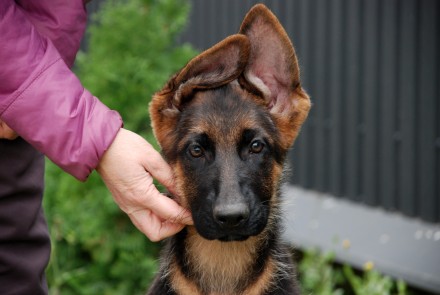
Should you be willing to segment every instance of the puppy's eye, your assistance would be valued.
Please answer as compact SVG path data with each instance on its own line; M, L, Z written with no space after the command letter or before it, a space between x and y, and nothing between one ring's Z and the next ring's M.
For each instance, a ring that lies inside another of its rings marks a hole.
M264 146L264 143L262 141L258 140L254 140L250 145L250 152L255 154L259 153L263 150Z
M191 156L195 158L199 158L203 156L204 152L202 147L196 144L189 146L189 152Z

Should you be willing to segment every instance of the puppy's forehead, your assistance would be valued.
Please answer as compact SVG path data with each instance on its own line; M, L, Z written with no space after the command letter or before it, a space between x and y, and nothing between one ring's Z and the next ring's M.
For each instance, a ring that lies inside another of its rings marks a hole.
M265 108L256 103L249 93L234 85L229 85L219 88L213 90L197 92L191 102L182 114L180 127L185 139L189 139L193 136L199 134L205 134L212 140L219 144L223 143L228 144L235 142L241 139L244 130L254 130L262 136L266 136L271 132L275 131L275 127L268 113Z

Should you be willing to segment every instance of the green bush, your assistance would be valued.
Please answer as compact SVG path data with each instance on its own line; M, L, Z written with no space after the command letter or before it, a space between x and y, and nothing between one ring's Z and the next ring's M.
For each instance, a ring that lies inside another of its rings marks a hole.
M97 96L107 105L111 108L119 111L124 119L125 127L136 132L145 132L149 126L147 105L153 93L159 90L170 76L184 65L189 59L195 55L195 51L188 45L176 46L176 40L186 22L189 6L186 1L170 0L139 0L117 1L108 0L95 16L96 25L92 25L89 29L90 43L88 53L80 53L77 58L78 74L84 86Z
M115 205L111 196L95 172L91 175L86 183L80 183L48 161L46 172L46 190L44 200L44 205L52 238L52 257L47 273L50 294L109 294L144 294L157 267L158 245L150 243L131 223L124 213ZM116 1L107 0L102 6L89 29L89 49L77 56L76 71L84 86L111 108L119 111L124 120L125 127L136 132L153 141L149 125L148 104L153 93L161 88L171 74L183 66L196 52L188 45L176 46L176 39L185 24L189 10L189 3L178 0L138 0Z
M371 262L367 262L363 272L355 272L350 266L346 265L341 266L334 263L335 256L331 253L323 254L316 250L309 250L304 252L299 264L298 268L302 294L329 295L410 295L403 280L395 281L389 277L381 274L375 270Z

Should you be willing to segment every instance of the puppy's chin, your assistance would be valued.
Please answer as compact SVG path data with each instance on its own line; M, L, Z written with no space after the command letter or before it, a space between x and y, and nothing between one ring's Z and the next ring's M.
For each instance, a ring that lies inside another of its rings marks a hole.
M233 229L226 230L212 229L206 228L208 227L198 225L195 221L195 232L203 238L207 240L217 240L223 242L239 242L248 240L250 237L257 236L262 233L265 227L266 223L254 228L245 227Z
M238 242L247 240L249 237L250 236L234 235L229 235L225 236L218 238L219 241L224 242L229 242L238 241Z
M217 235L208 235L197 232L200 236L207 240L212 240L210 241L217 240L221 242L240 242L245 241L251 236L249 235L241 235L237 234L221 235L223 236Z

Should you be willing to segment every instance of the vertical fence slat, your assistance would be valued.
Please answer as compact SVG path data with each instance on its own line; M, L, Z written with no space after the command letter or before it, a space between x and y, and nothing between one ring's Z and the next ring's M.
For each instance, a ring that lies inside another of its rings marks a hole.
M283 18L285 26L285 29L294 45L296 48L296 42L295 42L297 37L294 30L296 29L294 24L296 17L295 11L297 7L296 6L296 2L297 1L293 0L292 1L288 1L286 2L284 7L281 7L280 11L283 11Z
M368 205L376 205L378 194L377 171L379 159L377 138L378 126L380 119L378 116L378 76L379 70L378 59L379 39L378 41L379 15L379 2L376 0L365 1L364 14L363 36L364 40L363 44L364 48L362 57L363 63L362 83L363 83L362 99L363 105L362 110L363 114L362 119L362 135L363 140L360 146L362 155L362 162L363 176L361 188L363 199Z
M437 203L436 205L437 209L437 222L440 222L440 180L439 182L440 176L440 58L437 54L436 65L436 79L437 83L435 100L436 98L436 121L437 119L436 126L436 138L435 142L436 146L436 170L435 174L436 184L435 194ZM436 18L436 26L437 38L436 47L438 51L440 48L440 38L437 36L440 31L440 4L436 1L436 8L437 13Z
M380 105L381 111L380 116L381 120L380 137L380 168L379 172L380 186L380 190L379 194L383 206L387 209L396 210L396 176L394 172L395 164L397 160L395 146L396 148L395 136L396 108L395 108L397 96L396 92L397 84L396 76L397 70L397 57L396 53L397 47L397 2L398 0L382 1L382 13L383 25L380 33L382 46L380 55L381 71L379 80L380 86Z
M192 21L194 22L195 26L196 36L197 40L198 40L196 44L197 48L201 49L205 49L209 46L208 45L206 40L209 40L207 36L204 39L203 36L204 32L202 24L207 24L207 22L206 3L202 0L196 0L199 8L197 12L198 12L198 15Z
M330 61L331 57L330 52L330 38L332 38L331 34L331 20L329 12L331 1L324 1L324 5L322 5L323 12L325 15L324 29L325 39L325 47L324 54L325 66L323 69L324 73L323 74L325 80L324 83L325 90L323 99L324 105L323 119L324 127L324 138L323 142L325 150L324 167L324 181L323 183L325 192L329 192L330 188L330 161L329 161L331 149L330 143L331 141L331 133L332 129L330 108L331 106L330 93L329 93L331 84L330 81Z
M307 79L306 82L311 92L312 97L315 97L315 102L319 103L319 97L316 97L316 81L315 79L316 75L315 68L316 60L314 55L315 51L316 44L316 40L314 36L316 25L316 13L317 15L316 4L317 0L310 0L308 8L308 21L307 19L308 26L306 28L310 37L307 38L309 50L308 69ZM310 151L308 155L309 175L307 176L308 182L310 188L316 187L317 181L316 177L317 173L316 168L316 152L315 148L316 142L316 138L314 135L317 130L317 116L318 116L316 104L315 103L315 108L311 110L309 117L310 121L308 125L309 131L308 142L307 142L309 151Z
M286 30L292 42L296 52L300 66L300 69L302 69L302 57L301 52L299 46L301 43L300 25L299 0L294 0L286 2L286 10L285 14L286 20ZM290 155L291 162L293 167L293 173L290 174L290 182L292 183L301 185L300 178L301 173L301 169L296 169L301 167L301 163L305 160L303 156L303 150L305 146L304 133L305 132L301 131L299 136L295 143L292 151Z
M436 180L436 188L435 193L437 204L437 222L440 222L440 180L439 182L440 176L440 58L437 54L436 67L436 82L437 80L436 96L435 97L437 105L437 112L436 116L437 120L437 124L436 129L437 129L436 136L436 155L437 161L435 178ZM436 20L437 21L436 28L437 36L440 31L440 14L439 12L440 8L440 4L436 1L436 8L437 13ZM438 36L437 38L436 47L439 51L440 47L440 38Z
M230 1L220 1L219 4L220 8L219 6L220 11L217 13L222 17L229 15L230 9L235 9L234 5L231 5ZM230 32L229 31L230 29L228 23L230 22L225 22L224 19L220 18L219 21L219 23L217 24L220 28L220 34L222 38L223 38L229 35Z
M309 40L310 36L310 26L309 28L310 18L309 14L310 8L310 1L301 1L299 9L299 20L300 27L299 31L301 38L298 47L301 57L300 62L302 66L301 72L302 78L302 82L307 91L309 88L309 82L312 78L311 73L310 58L310 44ZM313 114L310 114L309 118L304 125L301 134L301 140L299 143L301 147L301 160L299 168L301 172L298 176L300 182L304 187L308 188L312 187L313 172L312 168L313 162L313 157L310 143L310 139L312 135L311 120L309 120ZM311 113L313 112L314 107L312 107ZM312 95L312 102L314 99Z
M326 12L327 0L315 0L313 9L317 13L314 17L316 25L314 27L314 31L311 32L314 40L313 51L313 65L314 81L313 85L315 101L314 118L314 125L315 129L314 136L314 143L311 147L313 150L314 157L315 183L314 187L320 191L326 191L325 185L327 176L325 172L327 163L326 159L328 158L327 147L325 141L325 133L326 129L325 122L326 101L329 98L326 94L327 90L326 83L326 77L325 73L327 65L326 54L328 50L326 36L326 18L328 14Z
M292 176L295 182L296 183L304 186L305 180L306 171L305 170L307 158L305 156L307 153L307 138L306 140L307 132L305 132L307 127L306 123L305 123L295 144L293 148L294 162L293 161L294 168ZM297 55L300 68L301 81L304 87L304 70L303 63L304 65L302 50L303 48L302 43L303 45L302 28L301 8L302 2L298 0L294 0L294 10L291 12L294 24L293 31L292 41Z
M416 55L416 48L417 40L416 36L417 20L417 6L415 1L407 0L402 0L401 5L400 43L399 78L399 96L401 108L400 111L400 121L399 123L402 137L401 146L399 177L400 195L399 193L401 211L410 216L414 216L416 212L415 192L416 166L415 152L416 144L416 112L417 106L415 103L417 79L415 74L417 70Z
M209 46L207 47L211 47L222 39L218 34L218 28L219 26L217 22L217 18L218 14L216 10L217 10L217 6L215 5L211 5L207 2L207 7L209 10L208 18L207 19L207 23L209 27L209 34L204 33L204 37L209 39ZM231 21L231 14L227 15L228 21ZM233 13L235 10L234 8Z
M360 42L360 38L361 34L360 29L360 0L347 1L348 14L347 19L347 39L351 41L347 43L347 59L346 63L347 69L346 92L347 112L346 131L345 129L346 139L344 144L348 147L346 153L347 160L346 163L345 176L347 188L347 196L354 200L359 200L358 182L359 180L359 165L357 152L359 148L358 129L358 116L359 94L359 74L360 70L359 61L361 49Z
M345 113L345 102L342 95L343 85L342 81L344 64L343 63L343 55L344 53L342 44L344 39L343 32L345 18L343 0L330 1L331 21L330 26L331 30L329 39L330 44L329 48L330 52L329 67L330 75L329 79L330 83L328 100L330 100L331 132L330 143L330 155L329 159L330 173L330 192L336 196L340 196L344 194L342 187L343 187L342 168L344 164L344 155L345 149L342 143L343 137L342 131Z
M418 89L417 98L419 107L418 112L418 129L419 139L417 143L419 147L418 151L419 160L417 170L417 176L419 180L417 195L423 197L418 199L418 206L420 213L429 221L436 221L436 211L435 180L435 100L432 99L436 94L435 68L439 53L440 48L436 48L436 38L438 38L435 32L436 18L436 13L434 9L437 1L426 0L420 2L420 26L418 32L420 37L418 62L420 65L420 72L418 76L419 85Z

